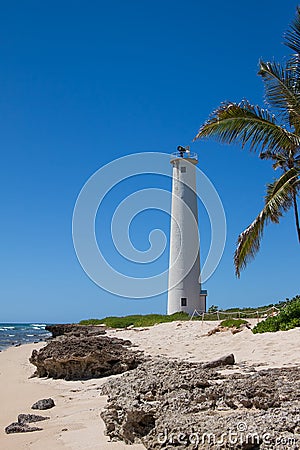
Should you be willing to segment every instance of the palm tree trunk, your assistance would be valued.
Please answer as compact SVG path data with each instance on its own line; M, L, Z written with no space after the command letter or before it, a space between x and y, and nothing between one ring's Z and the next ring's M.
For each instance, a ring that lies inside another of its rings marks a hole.
M297 203L296 194L297 193L293 192L293 197L294 209L296 225L296 228L298 236L299 244L300 242L300 226L299 219L298 208Z

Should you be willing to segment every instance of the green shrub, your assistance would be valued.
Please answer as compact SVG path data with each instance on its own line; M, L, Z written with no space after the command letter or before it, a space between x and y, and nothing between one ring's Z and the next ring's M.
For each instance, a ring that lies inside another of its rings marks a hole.
M292 299L288 301L286 306L280 311L278 315L269 317L263 321L257 324L253 329L253 333L275 332L278 331L286 331L296 327L300 327L300 296L297 296Z
M218 306L214 305L212 305L209 307L207 312L210 313L214 313L218 311L219 310Z
M81 325L98 325L103 324L103 321L100 319L85 319L87 320L82 320L78 323Z
M245 320L241 319L225 319L219 324L223 327L227 327L229 328L233 327L240 328L240 327L242 324L246 324L249 323Z

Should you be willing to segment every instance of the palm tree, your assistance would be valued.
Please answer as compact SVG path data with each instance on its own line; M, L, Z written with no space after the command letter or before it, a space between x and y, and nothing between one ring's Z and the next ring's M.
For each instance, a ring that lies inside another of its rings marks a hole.
M213 112L209 118L201 127L194 140L206 137L214 137L223 143L229 143L240 142L243 148L247 145L251 151L258 151L260 159L270 159L273 163L273 168L281 170L281 175L273 183L267 184L267 190L263 209L249 226L239 235L234 260L236 275L240 277L240 272L258 252L265 225L272 222L277 224L285 211L294 208L297 235L300 244L300 230L297 200L300 189L300 48L300 7L298 7L295 19L285 37L285 44L294 52L285 64L259 61L260 67L259 74L265 83L265 99L268 109L263 109L258 106L251 105L247 100L237 103L226 102Z

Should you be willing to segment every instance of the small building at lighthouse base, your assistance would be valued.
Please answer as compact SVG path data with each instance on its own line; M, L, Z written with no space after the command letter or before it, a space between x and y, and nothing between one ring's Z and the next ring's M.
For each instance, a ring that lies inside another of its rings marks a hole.
M191 315L196 311L200 314L206 311L206 306L207 290L203 290L202 289L197 299L194 295L192 298L184 297L181 295L186 295L186 290L182 293L179 288L178 290L174 289L172 293L172 301L168 301L168 310L166 314L171 315L177 312L185 312Z

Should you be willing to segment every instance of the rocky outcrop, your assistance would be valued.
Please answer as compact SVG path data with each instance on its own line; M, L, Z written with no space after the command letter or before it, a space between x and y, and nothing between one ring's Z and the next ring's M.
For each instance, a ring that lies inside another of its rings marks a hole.
M211 336L212 335L220 332L224 332L231 331L232 334L236 334L241 332L246 329L251 329L251 325L249 323L245 323L238 326L232 326L228 327L220 325L217 326L211 330L207 333L207 336Z
M103 327L99 326L81 325L75 324L57 324L53 325L48 325L44 328L48 331L52 333L53 338L64 335L71 334L78 336L87 335L102 335L106 333Z
M242 372L226 374L211 368L204 368L202 364L168 360L163 358L152 358L142 364L134 371L128 372L118 379L110 380L102 387L102 394L108 395L108 403L101 415L106 425L107 433L112 440L123 440L128 443L141 442L148 449L173 448L177 450L207 449L271 449L299 448L300 440L300 368L273 369L257 371L253 367L251 373Z
M136 368L142 360L142 353L129 349L131 342L120 339L107 337L102 335L93 336L89 334L88 336L83 335L77 336L77 333L68 333L51 341L39 351L33 350L30 361L37 369L34 375L40 377L46 377L59 378L70 380L84 379L102 377L118 374Z
M49 417L42 416L34 414L19 414L18 417L18 423L22 424L31 423L42 421L50 419Z
M29 425L25 423L23 424L17 423L19 422L16 422L12 423L8 426L5 429L6 434L21 433L31 432L38 431L42 431L42 428L29 426Z
M14 422L7 426L5 429L6 434L23 433L29 432L40 431L43 429L41 428L27 425L30 423L33 423L41 421L48 420L49 418L50 417L46 417L32 414L19 414L18 418L18 422Z
M55 405L55 403L53 399L51 398L47 398L49 399L42 399L38 401L32 405L31 409L44 410L50 409L54 407Z
M202 367L205 368L215 368L228 365L234 365L235 363L235 359L233 354L230 354L212 361L207 362L202 364Z

